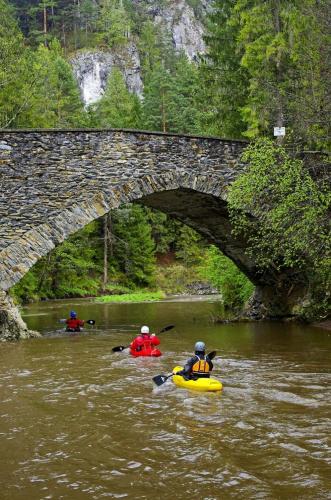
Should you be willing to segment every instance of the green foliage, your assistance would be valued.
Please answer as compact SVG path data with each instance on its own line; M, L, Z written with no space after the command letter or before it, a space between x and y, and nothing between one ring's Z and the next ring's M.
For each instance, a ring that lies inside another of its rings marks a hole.
M101 5L100 16L98 23L98 41L108 47L116 47L127 43L130 30L130 21L123 6L123 2L120 0L103 0Z
M161 291L155 292L146 292L140 291L142 292L128 294L114 295L102 296L97 298L96 301L105 303L114 302L116 303L121 302L144 302L157 301L165 298L165 294Z
M114 214L113 219L113 229L115 236L114 255L112 261L113 265L120 269L125 275L125 279L124 283L129 284L133 283L138 286L152 286L154 282L155 264L155 246L151 234L151 227L147 222L145 213L143 208L138 205L130 205L121 210L117 210Z
M130 93L127 89L122 74L119 69L114 68L109 77L106 90L103 96L92 109L93 117L95 124L102 127L125 128L139 128L141 109L139 98L135 95Z
M0 0L0 10L1 14L0 19L0 128L15 127L17 118L21 112L29 106L29 99L33 82L29 74L29 63L31 55L29 51L24 47L24 42L23 37L17 26L12 9L5 0Z
M270 140L260 139L255 145L251 145L245 152L243 158L249 165L247 172L238 178L230 187L228 198L230 214L235 234L245 236L248 240L247 252L254 260L256 266L262 270L273 269L280 271L293 268L298 273L298 278L308 284L308 294L300 312L307 319L325 316L330 310L330 287L331 283L330 266L330 251L331 247L329 211L331 195L326 188L319 188L304 168L301 161L291 159L284 149L274 146Z
M205 38L207 45L207 52L200 66L200 79L201 83L199 124L203 131L208 131L212 135L218 135L222 137L239 138L245 130L245 124L242 116L241 109L244 105L247 97L248 77L246 69L241 64L242 50L237 41L240 28L240 19L235 10L236 1L230 0L214 0L213 9L208 16L206 25L207 31Z
M176 257L183 262L187 266L193 266L199 264L202 257L202 251L203 243L201 238L196 231L189 227L175 221L173 223L177 226L176 231L176 239L174 243L174 247L176 252Z
M316 184L304 168L302 161L291 159L283 148L277 147L269 139L261 139L246 149L242 159L250 164L247 171L236 180L229 189L228 200L231 218L236 234L244 234L248 239L249 246L248 251L259 268L264 269L273 266L279 270L284 267L318 267L320 260L330 249L328 209L331 197L330 193L319 190Z
M164 132L191 133L197 132L198 112L197 96L200 88L198 76L198 71L195 65L189 62L187 58L183 53L175 58L173 69L169 69L162 63L155 63L154 67L149 72L147 81L144 90L143 115L143 127L150 130L160 130Z
M49 48L42 45L40 45L34 55L31 71L33 75L34 79L33 93L30 97L29 107L21 113L17 120L17 126L22 127L58 128L69 126L84 126L86 123L86 118L80 96L77 83L74 78L70 65L63 57L59 41L55 40L50 43Z
M61 244L45 257L40 260L23 278L20 282L11 289L11 294L21 301L25 301L37 298L60 298L74 296L83 296L94 295L99 291L100 284L95 275L100 272L100 268L97 262L97 252L92 240L97 224L93 222Z
M172 78L169 70L165 69L163 65L159 64L154 68L150 74L150 78L144 89L143 123L145 128L149 130L160 130L164 132L169 131L170 110Z
M148 78L148 76L154 69L156 64L160 63L161 59L161 52L157 37L157 31L155 25L149 20L144 23L139 37L138 44L139 51L141 59L143 76Z
M211 113L203 118L207 121L220 120L219 130L227 135L237 136L241 134L253 138L265 133L271 134L274 126L287 125L287 135L296 143L303 143L324 148L329 144L330 130L330 81L329 58L325 49L330 43L328 19L329 6L327 1L315 2L308 0L293 1L287 0L237 0L215 0L214 7L209 16L207 40L208 48L205 64L202 68L204 87L208 90L208 84L212 87Z
M146 208L145 211L147 220L151 227L152 235L155 245L155 252L157 253L166 254L175 241L176 237L172 221L165 213L150 209Z
M200 268L200 273L202 277L210 281L222 294L222 300L225 307L233 309L240 308L244 305L253 293L254 287L247 277L236 267L234 263L220 252L216 247L212 245L207 249L204 261Z

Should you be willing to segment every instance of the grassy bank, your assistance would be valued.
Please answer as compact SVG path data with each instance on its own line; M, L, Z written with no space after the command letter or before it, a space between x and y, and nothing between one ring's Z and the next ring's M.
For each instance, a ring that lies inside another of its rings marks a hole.
M111 302L117 303L122 302L146 302L157 301L165 298L165 293L161 291L153 292L148 292L142 291L140 292L123 294L119 295L107 295L96 298L96 302L108 303Z

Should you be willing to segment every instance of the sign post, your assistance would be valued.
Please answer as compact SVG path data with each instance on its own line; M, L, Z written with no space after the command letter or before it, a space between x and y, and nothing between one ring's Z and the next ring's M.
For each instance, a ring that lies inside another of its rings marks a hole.
M282 143L283 139L285 136L285 127L274 127L274 137L278 138L277 139L277 143L280 145Z

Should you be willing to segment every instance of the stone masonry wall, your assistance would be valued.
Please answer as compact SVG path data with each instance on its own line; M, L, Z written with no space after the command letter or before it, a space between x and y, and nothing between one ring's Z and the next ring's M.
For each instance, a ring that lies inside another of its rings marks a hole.
M246 142L144 132L115 130L9 131L5 130L0 133L0 290L7 290L23 277L30 267L41 257L70 235L90 222L123 203L140 199L151 194L169 190L188 189L202 193L207 193L219 199L224 199L226 186L244 169L239 159Z

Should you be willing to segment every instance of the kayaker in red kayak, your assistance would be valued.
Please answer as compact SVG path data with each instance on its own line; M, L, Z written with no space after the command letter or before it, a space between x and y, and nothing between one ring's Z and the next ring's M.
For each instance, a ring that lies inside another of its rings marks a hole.
M70 311L70 318L66 320L66 331L71 332L80 332L82 327L84 326L84 320L79 320L81 319L77 318L77 314L74 310Z
M137 337L131 342L130 347L130 354L134 356L160 356L161 352L156 348L160 343L159 338L154 334L150 334L149 327L145 325L141 327L140 333L138 333Z
M197 341L195 345L195 355L188 360L184 367L182 371L176 372L176 375L181 375L187 380L191 379L204 378L209 378L211 372L213 368L213 364L208 355L205 354L205 343L201 341Z

